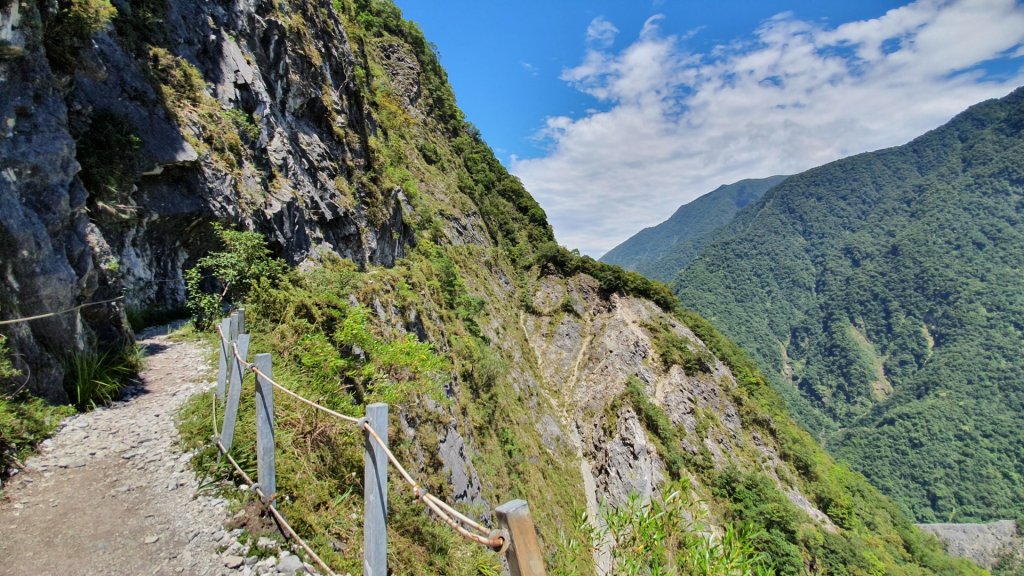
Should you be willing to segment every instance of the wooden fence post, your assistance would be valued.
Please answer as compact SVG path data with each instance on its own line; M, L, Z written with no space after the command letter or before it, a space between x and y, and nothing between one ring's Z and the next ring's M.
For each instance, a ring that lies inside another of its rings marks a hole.
M232 354L231 360L232 368L222 431L221 442L225 451L230 451L232 443L237 416L245 367L239 359ZM238 354L244 359L247 355L250 338L249 334L239 334L237 340Z
M257 451L258 483L266 499L264 503L273 506L273 496L276 491L275 461L274 417L273 386L270 381L257 374L256 379L256 405ZM271 354L264 353L255 355L254 364L258 370L268 378L272 378L272 363Z
M237 322L236 334L240 334L247 333L245 323L245 308L238 308L235 313L238 319Z
M387 576L387 545L386 528L387 506L387 473L388 461L385 452L368 433L364 431L365 441L364 497L364 576ZM366 406L366 421L378 434L384 442L388 444L388 404L377 403Z
M231 328L231 322L230 318L223 318L220 324L221 332L223 335L220 339L220 353L218 365L218 371L216 393L218 400L223 400L225 396L226 385L230 374L230 368L232 363L230 361L231 353L229 337Z
M496 512L500 524L509 535L511 541L507 556L512 576L546 576L543 558L537 537L535 528L526 500L513 500L497 507Z

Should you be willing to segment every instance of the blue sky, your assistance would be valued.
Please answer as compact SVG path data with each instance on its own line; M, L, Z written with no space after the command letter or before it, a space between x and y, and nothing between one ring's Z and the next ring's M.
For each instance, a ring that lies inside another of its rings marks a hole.
M436 44L461 107L509 169L520 178L548 213L560 243L597 257L637 231L666 219L678 206L722 184L745 178L797 172L851 154L900 144L943 123L971 103L1004 95L1024 82L1024 5L1015 0L923 0L912 3L861 1L600 1L396 0L406 17L419 23L429 40Z

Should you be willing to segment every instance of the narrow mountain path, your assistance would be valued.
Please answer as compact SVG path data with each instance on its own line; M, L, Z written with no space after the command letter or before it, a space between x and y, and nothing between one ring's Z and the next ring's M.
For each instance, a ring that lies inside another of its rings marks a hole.
M57 574L62 575L207 575L251 573L256 567L242 565L240 556L223 555L219 549L238 547L223 527L227 515L224 499L196 494L200 485L189 467L190 455L181 453L174 419L178 409L190 395L208 388L209 367L205 351L199 344L172 340L164 334L153 334L141 339L146 355L140 385L128 390L124 399L108 407L68 418L54 437L44 442L38 455L27 460L25 470L10 479L0 505L0 575Z

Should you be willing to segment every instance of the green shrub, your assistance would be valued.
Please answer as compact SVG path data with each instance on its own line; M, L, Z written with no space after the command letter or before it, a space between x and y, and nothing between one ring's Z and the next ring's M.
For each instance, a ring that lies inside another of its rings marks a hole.
M11 359L6 337L0 333L0 383L5 383L21 376L21 372L14 367Z
M651 333L654 346L662 362L663 367L667 369L674 365L681 366L687 375L708 374L714 364L714 357L709 353L702 350L695 352L690 348L694 346L687 338L677 335L671 326L663 320L644 323L644 327Z
M649 299L666 311L673 311L679 309L679 302L666 285L649 279L637 273L625 270L617 266L600 262L588 256L582 256L576 251L571 251L552 241L538 242L533 264L542 266L549 265L565 276L570 276L581 273L589 275L598 280L603 290L608 293L619 293Z
M185 272L186 289L188 294L186 306L193 315L193 321L197 328L203 330L208 329L216 319L220 317L223 303L242 303L256 287L263 285L271 286L280 282L289 270L283 261L273 257L262 235L248 231L233 231L216 223L212 226L225 247L224 251L212 252L198 261L196 266ZM204 288L212 285L216 291L210 291Z
M70 406L53 406L38 398L22 394L14 396L0 395L0 475L4 472L13 461L23 460L35 445L53 433L61 419L75 412Z

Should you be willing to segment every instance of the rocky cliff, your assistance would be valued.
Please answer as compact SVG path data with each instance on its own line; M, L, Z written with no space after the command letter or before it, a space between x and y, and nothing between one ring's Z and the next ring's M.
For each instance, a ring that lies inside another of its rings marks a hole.
M57 42L53 37L70 33L65 21L88 3L39 4L13 1L3 9L3 51L0 70L2 102L0 251L5 269L0 294L3 318L30 316L125 294L124 304L90 308L11 328L12 350L34 375L29 384L35 391L57 401L64 400L58 351L113 347L130 338L123 311L181 310L185 297L182 272L214 244L208 223L218 221L261 230L293 265L324 249L361 263L392 264L412 239L403 218L410 208L402 189L367 178L373 167L370 139L379 136L377 124L356 85L356 56L335 12L305 3L279 10L269 3L119 3L116 18L78 42ZM413 56L396 47L390 54L396 75L406 74L406 103L416 105L418 66Z
M592 519L637 493L643 502L658 497L666 480L686 481L697 503L688 514L709 517L708 529L747 522L764 532L756 544L780 573L855 567L910 574L973 570L948 558L860 477L834 464L793 421L747 359L700 318L676 306L664 287L557 247L542 209L501 165L459 111L436 56L422 34L389 3L378 0L295 1L138 1L71 0L55 5L14 1L4 6L0 92L6 132L0 146L0 233L4 272L0 301L4 319L58 309L125 293L125 302L8 327L16 356L32 367L34 391L62 401L60 356L68 351L113 347L131 338L123 310L154 313L181 308L185 298L182 271L219 244L211 222L259 232L296 271L278 284L262 286L250 299L254 350L275 352L275 374L343 408L384 397L395 406L399 451L432 490L472 508L486 522L495 503L517 496L530 499L554 573L610 567L608 545L593 559L578 512L588 509ZM357 498L340 497L334 479L359 469L359 457L340 433L300 419L281 432L281 488L290 518L326 537L317 546L340 567L354 563L360 544L347 517ZM395 554L412 573L465 573L449 556L463 554L445 535L408 523L412 511L395 503L396 531L417 530L418 538L399 539Z

